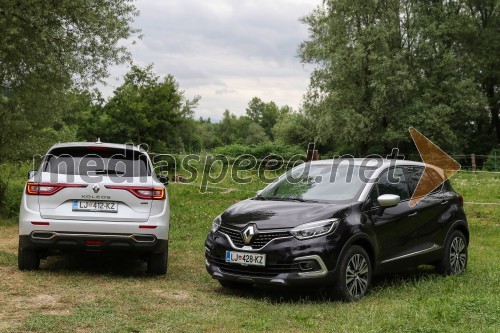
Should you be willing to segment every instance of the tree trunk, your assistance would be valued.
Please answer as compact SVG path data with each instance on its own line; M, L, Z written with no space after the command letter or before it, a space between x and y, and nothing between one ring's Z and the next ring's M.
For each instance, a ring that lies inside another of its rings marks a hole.
M487 83L486 92L490 109L491 117L491 122L490 131L495 131L497 143L498 145L500 142L500 126L499 111L500 105L499 107L499 102L495 96L495 83L493 82Z

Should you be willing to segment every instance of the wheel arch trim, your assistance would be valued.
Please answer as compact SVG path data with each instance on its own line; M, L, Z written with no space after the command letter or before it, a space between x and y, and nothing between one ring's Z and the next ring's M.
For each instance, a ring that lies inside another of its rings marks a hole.
M457 220L453 222L449 228L443 241L443 246L444 246L449 236L453 231L458 230L462 232L463 232L467 242L467 246L469 244L470 238L469 230L468 225L464 220Z
M376 248L373 240L367 234L363 233L359 233L352 236L346 241L339 254L339 258L341 258L343 254L347 251L349 247L355 244L362 247L367 253L370 258L371 262L372 269L374 270L377 258ZM335 269L337 269L339 259L338 258L335 264ZM366 243L367 243L370 248L366 248Z

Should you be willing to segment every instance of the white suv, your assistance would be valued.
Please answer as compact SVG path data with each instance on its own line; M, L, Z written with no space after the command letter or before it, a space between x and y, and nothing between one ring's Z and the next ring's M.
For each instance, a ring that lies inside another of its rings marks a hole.
M167 269L169 229L169 203L166 189L163 183L168 183L168 177L157 178L146 150L132 145L103 143L99 141L95 143L65 143L54 145L43 158L40 168L29 173L20 208L19 225L19 244L18 267L22 270L32 270L40 268L40 258L45 258L49 255L73 251L108 252L125 252L138 254L147 261L148 272L155 274L165 274Z

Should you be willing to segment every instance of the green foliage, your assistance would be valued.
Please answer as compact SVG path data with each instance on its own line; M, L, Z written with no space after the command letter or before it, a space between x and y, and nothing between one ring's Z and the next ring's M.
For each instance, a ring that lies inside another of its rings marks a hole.
M305 114L316 122L316 136L320 142L332 141L339 146L355 145L362 156L372 151L371 147L382 146L381 154L400 142L409 143L410 137L407 132L409 126L416 127L444 149L458 153L471 149L489 149L492 140L484 140L485 125L488 121L487 102L477 79L479 65L467 50L472 40L478 38L476 22L465 1L433 2L414 0L367 1L328 0L302 20L309 26L309 38L300 45L299 54L303 62L319 64L311 76L310 88L304 103Z
M27 174L29 170L33 169L32 162L11 162L0 164L0 216L11 218L16 218L19 213L21 198L26 180L27 180Z
M263 102L260 98L254 97L248 104L246 111L248 117L255 123L261 126L269 137L273 139L273 128L280 117L288 113L292 112L291 107L285 106L280 108L272 101L268 103Z
M305 155L305 149L297 146L289 145L284 145L276 143L270 142L261 142L263 143L248 146L240 144L235 144L218 147L213 150L213 153L217 155L222 155L235 158L242 155L248 154L254 156L258 159L262 159L271 156L275 156L277 155L282 157L285 159L289 159L295 156L300 155Z
M104 140L111 142L132 142L136 144L147 143L151 151L160 152L183 151L185 146L194 130L194 123L190 120L200 97L196 97L192 100L187 100L172 75L168 75L161 79L153 73L153 69L151 65L143 69L133 65L131 71L125 75L123 85L116 89L113 96L101 109L97 108L89 114L89 121L83 121L87 125L82 132L89 136L100 137Z
M133 19L138 13L130 0L98 0L25 1L3 0L0 9L0 31L2 31L2 42L0 46L0 125L0 162L16 160L25 160L35 153L39 153L60 139L64 140L73 138L77 122L72 113L81 87L86 87L107 76L108 68L111 64L122 63L130 58L129 54L120 42L139 32L130 26Z
M284 145L297 145L301 147L307 147L307 143L315 141L314 134L314 124L312 120L301 113L286 113L279 118L273 129L274 137L276 143Z
M486 160L484 164L483 165L483 169L487 171L500 171L500 148L495 148L491 150L491 151L488 155Z
M131 0L75 0L43 1L28 0L24 1L4 0L0 9L0 25L2 33L2 42L0 46L0 85L16 90L19 87L31 86L34 93L37 88L43 90L65 86L72 82L80 84L90 84L106 76L109 65L131 59L124 46L119 46L120 42L136 34L139 31L131 27L132 19L139 14ZM44 83L40 86L34 86L33 83Z
M257 144L265 141L269 141L269 138L266 133L263 127L256 123L251 123L248 128L247 131L247 136L245 140L246 145L247 144Z
M247 130L252 122L250 118L243 116L238 117L230 112L229 110L225 110L222 121L218 125L218 131L220 140L223 144L240 143L244 143L245 139L247 135Z

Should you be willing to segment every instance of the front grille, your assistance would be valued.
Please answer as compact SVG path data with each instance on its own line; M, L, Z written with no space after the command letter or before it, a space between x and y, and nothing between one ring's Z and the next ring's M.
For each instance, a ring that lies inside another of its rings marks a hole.
M210 263L215 265L223 272L227 273L231 273L241 275L259 276L268 277L274 277L281 273L286 273L297 272L301 271L299 263L296 262L288 264L272 264L266 263L266 267L256 266L246 266L238 264L231 263L227 263L224 259L216 257L206 253L206 258Z
M249 245L253 249L259 249L263 247L268 243L273 240L277 238L291 237L290 232L286 231L280 232L260 232L254 237ZM240 248L246 245L243 240L240 230L231 229L225 226L221 226L218 231L227 235L231 240L235 246Z

